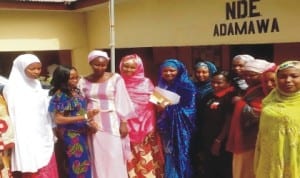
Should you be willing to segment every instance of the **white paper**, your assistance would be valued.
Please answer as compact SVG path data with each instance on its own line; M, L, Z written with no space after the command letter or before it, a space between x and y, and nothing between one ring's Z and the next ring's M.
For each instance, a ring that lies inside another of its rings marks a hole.
M150 97L149 101L155 104L157 104L164 101L164 100L168 100L169 103L173 105L174 104L178 104L180 100L180 95L178 95L178 94L168 90L157 87L156 88L155 86L153 94L154 93L158 92L157 93L163 97L158 97L154 95L155 94L150 95Z

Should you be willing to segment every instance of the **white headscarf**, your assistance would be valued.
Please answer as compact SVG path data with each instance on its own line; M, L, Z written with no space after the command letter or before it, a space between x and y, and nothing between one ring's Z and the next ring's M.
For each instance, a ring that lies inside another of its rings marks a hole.
M106 59L106 60L110 60L110 58L108 56L107 52L99 50L95 50L91 51L88 55L88 61L89 63L94 59L98 57L102 57Z
M247 54L242 54L234 56L233 61L237 60L241 60L245 62L246 62L256 59L252 56Z
M259 73L263 73L265 70L269 69L272 64L273 66L273 64L263 59L254 59L256 60L249 61L246 63L244 67L246 71L251 71Z
M48 116L48 107L49 99L47 95L47 91L42 89L41 85L38 79L33 79L28 77L25 72L26 67L31 64L40 61L37 56L30 54L24 54L17 57L14 61L8 80L7 85L5 85L3 93L7 103L10 116L14 126L16 139L12 155L12 171L31 172L35 172L48 164L53 153L54 145L51 120Z

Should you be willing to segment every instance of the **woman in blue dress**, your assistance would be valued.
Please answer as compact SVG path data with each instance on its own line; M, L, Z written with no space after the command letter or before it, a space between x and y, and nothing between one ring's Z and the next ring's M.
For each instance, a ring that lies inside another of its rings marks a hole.
M194 86L192 82L189 78L186 68L183 63L176 59L167 59L161 64L160 69L160 74L158 83L158 87L165 89L178 94L180 97L179 103L175 104L158 104L158 108L159 114L157 123L163 142L165 158L165 178L187 178L191 177L191 171L189 151L190 141L191 135L193 131L194 126L195 112L195 97L196 91Z
M67 156L67 173L69 178L91 178L91 166L87 141L87 136L89 127L96 128L96 126L91 118L99 111L95 110L87 112L86 108L87 106L86 102L82 96L79 89L76 87L78 82L79 77L76 69L71 67L65 66L58 66L54 72L52 81L51 82L52 88L50 91L50 95L52 96L49 107L49 112L52 113L56 124L57 124L57 137L62 140L64 146L64 150L58 150L61 151L65 151L65 155Z

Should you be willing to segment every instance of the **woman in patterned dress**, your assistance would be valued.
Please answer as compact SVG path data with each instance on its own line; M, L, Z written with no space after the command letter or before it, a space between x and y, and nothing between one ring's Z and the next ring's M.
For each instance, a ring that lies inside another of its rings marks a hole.
M134 105L136 114L139 117L132 118L128 120L129 133L131 148L133 154L133 158L127 165L128 167L129 177L137 177L141 178L146 177L152 177L163 178L163 163L164 161L160 139L156 130L155 124L156 122L156 115L154 105L149 101L150 95L153 91L154 87L152 81L144 76L144 68L143 63L140 57L135 54L125 56L121 59L120 66L119 65L121 76L123 77L128 92Z
M95 109L87 114L86 109L86 101L80 93L80 91L76 86L78 82L79 78L77 71L75 68L64 66L58 66L54 72L53 77L51 81L52 89L49 91L52 96L49 107L49 111L53 114L57 127L58 138L62 140L64 146L64 150L59 151L64 151L67 156L67 173L69 178L91 178L91 164L88 147L87 141L88 129L89 122L92 122L92 119L88 120L88 118L93 118L91 117L98 112Z

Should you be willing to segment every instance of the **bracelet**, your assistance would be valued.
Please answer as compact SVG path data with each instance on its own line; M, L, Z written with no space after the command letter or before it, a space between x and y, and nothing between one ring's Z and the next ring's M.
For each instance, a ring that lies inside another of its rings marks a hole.
M221 140L217 139L215 139L216 144L217 143L221 143Z

